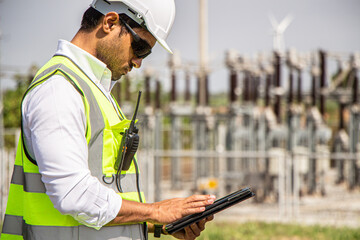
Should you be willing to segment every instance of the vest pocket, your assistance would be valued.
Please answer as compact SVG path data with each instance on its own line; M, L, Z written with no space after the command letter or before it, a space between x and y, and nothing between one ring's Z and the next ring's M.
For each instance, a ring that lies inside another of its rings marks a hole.
M104 142L103 140L104 145L103 158L102 165L103 163L103 173L106 177L110 177L114 174L116 174L116 169L115 171L114 165L118 156L121 140L119 141L119 137L114 136L116 133L113 132L113 130L104 128L103 132L104 136ZM120 133L119 134L121 137Z

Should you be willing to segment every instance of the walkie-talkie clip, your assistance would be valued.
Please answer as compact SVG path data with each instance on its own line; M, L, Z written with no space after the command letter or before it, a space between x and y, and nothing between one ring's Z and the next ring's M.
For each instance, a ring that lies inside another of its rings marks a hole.
M138 109L141 96L141 91L139 91L138 96L136 107L131 121L128 129L125 129L125 131L123 134L119 152L116 162L114 167L119 171L122 170L127 171L129 168L139 145L139 140L138 129L135 125L135 122Z

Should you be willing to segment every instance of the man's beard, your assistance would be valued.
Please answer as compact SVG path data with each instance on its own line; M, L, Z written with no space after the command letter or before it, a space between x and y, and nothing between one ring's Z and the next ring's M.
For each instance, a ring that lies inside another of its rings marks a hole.
M96 53L95 57L97 58L104 63L111 72L112 74L111 80L117 80L121 78L124 74L125 73L121 73L121 68L120 70L118 65L117 67L117 63L121 62L121 58L117 55L115 53L113 45L109 42L99 41L96 46Z

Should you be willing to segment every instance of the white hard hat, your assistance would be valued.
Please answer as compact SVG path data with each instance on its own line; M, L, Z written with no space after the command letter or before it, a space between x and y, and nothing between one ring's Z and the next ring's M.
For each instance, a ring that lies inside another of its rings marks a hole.
M94 0L91 6L101 13L105 15L109 12L113 11L119 13L119 14L124 13L139 24L145 27L156 39L168 52L173 53L165 41L170 31L174 21L175 15L175 5L174 0Z

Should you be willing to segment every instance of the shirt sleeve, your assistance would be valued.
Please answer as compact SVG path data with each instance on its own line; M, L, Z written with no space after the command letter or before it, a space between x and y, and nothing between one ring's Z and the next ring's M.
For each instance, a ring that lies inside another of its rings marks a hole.
M68 81L63 77L59 75L55 75L44 83L30 91L26 96L24 100L22 109L23 113L23 127L25 138L25 143L30 155L34 156L38 164L39 170L46 189L46 193L50 198L55 208L59 210L62 214L69 214L82 224L98 229L116 217L121 207L122 201L121 197L113 190L103 185L96 177L92 176L88 167L88 148L85 136L86 123L86 119L82 97Z

